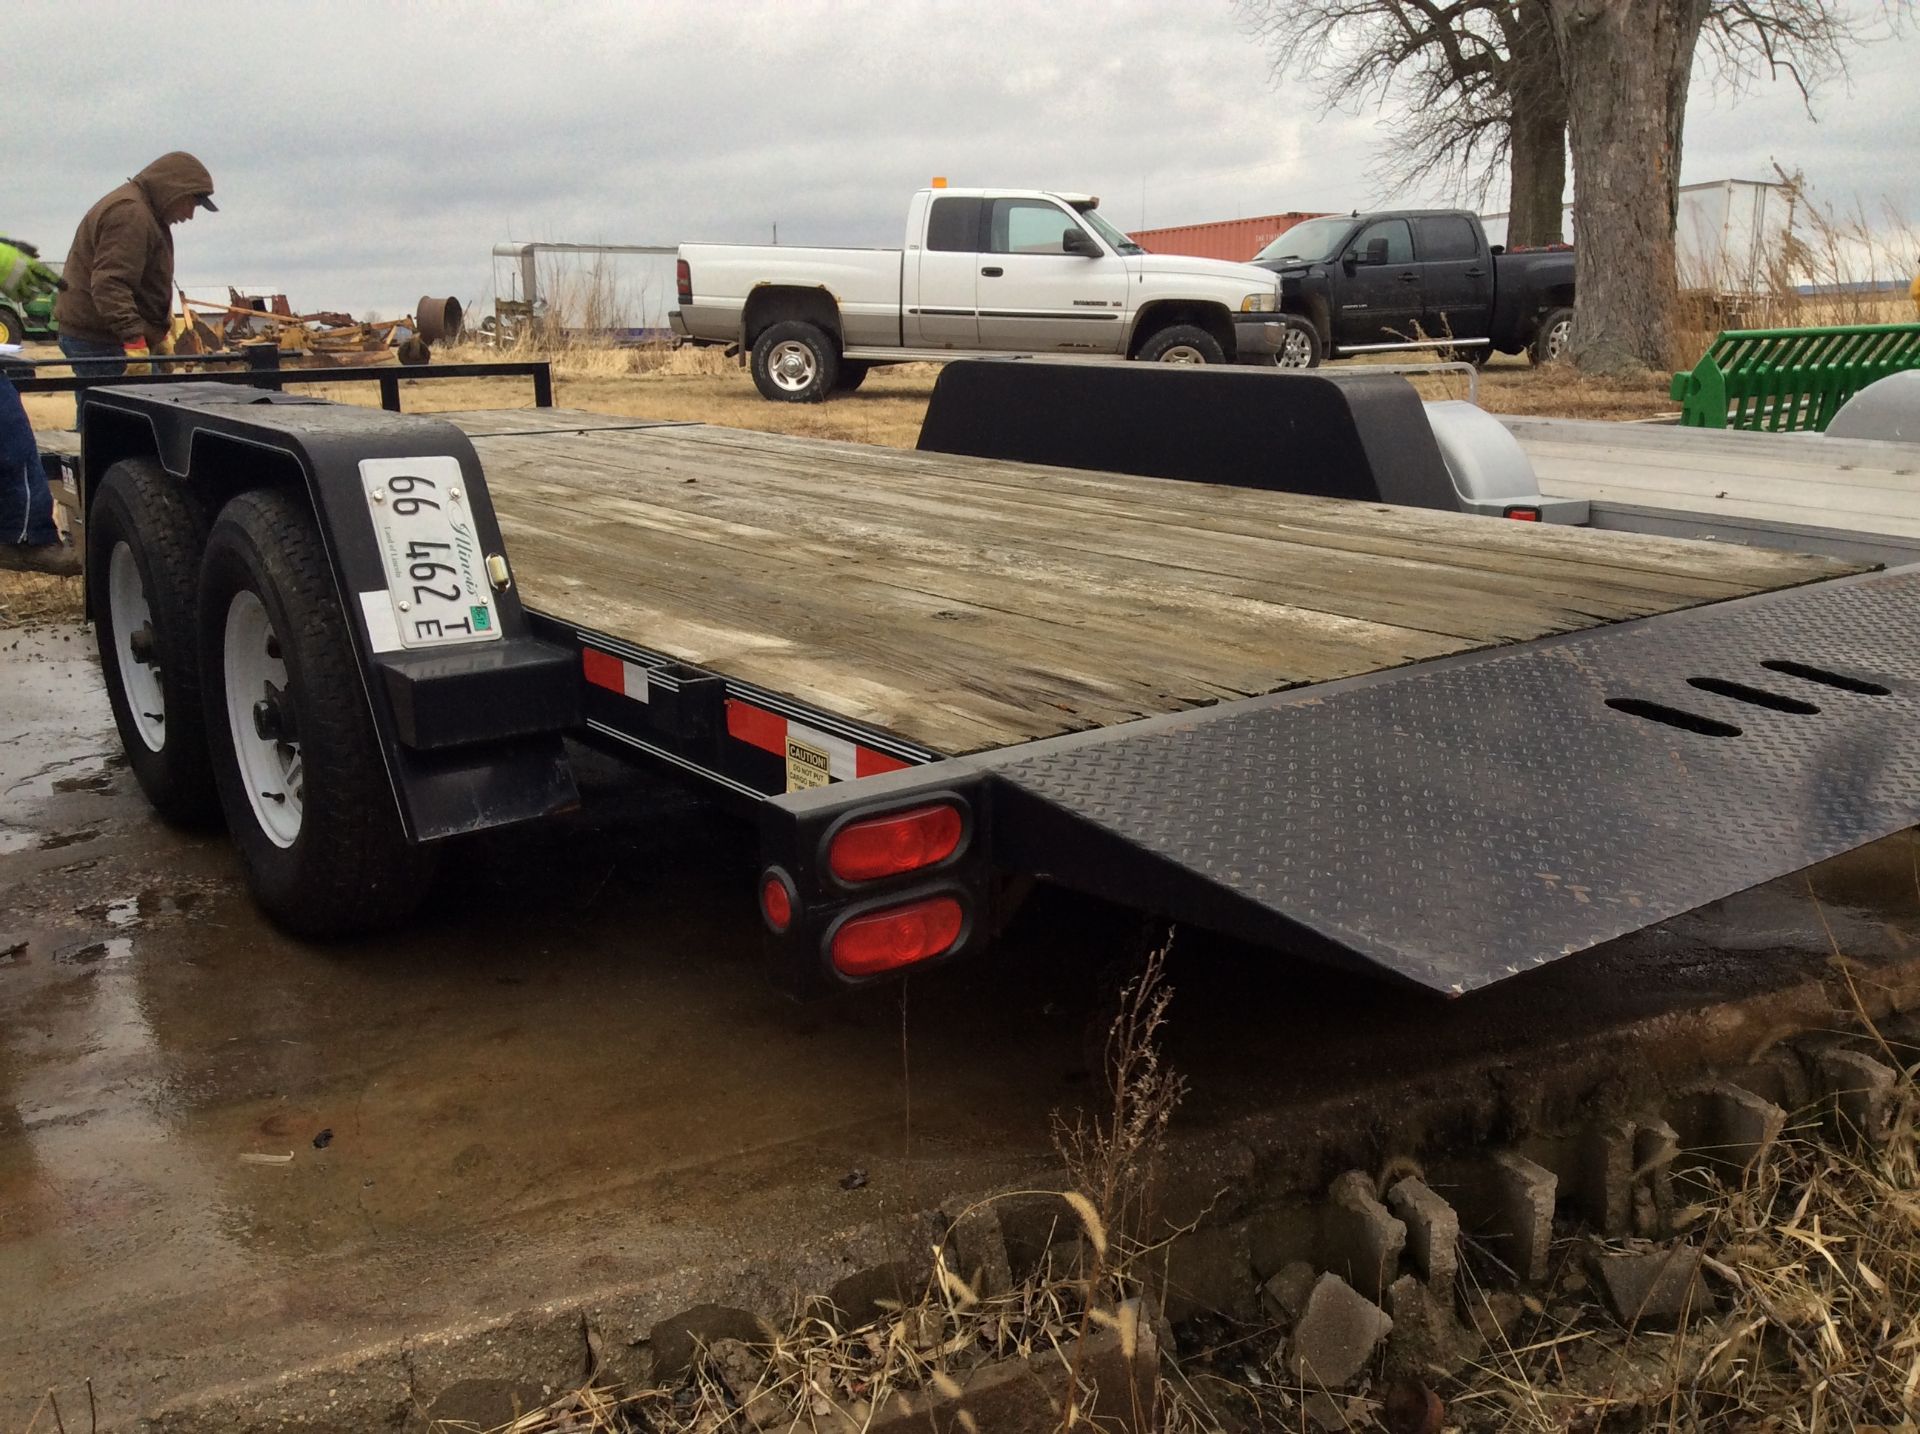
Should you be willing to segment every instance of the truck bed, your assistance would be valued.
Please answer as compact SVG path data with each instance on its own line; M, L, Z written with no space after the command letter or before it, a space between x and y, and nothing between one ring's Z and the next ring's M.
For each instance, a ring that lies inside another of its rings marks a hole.
M1779 588L1854 570L1834 559L993 461L689 424L660 424L554 409L447 413L479 451L523 598L534 611L827 709L946 755L958 755Z

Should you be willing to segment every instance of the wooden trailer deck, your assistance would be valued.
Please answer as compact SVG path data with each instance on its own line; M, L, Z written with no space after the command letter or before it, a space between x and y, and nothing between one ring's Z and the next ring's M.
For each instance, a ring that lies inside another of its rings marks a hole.
M444 414L470 434L482 460L523 598L535 611L783 694L954 755L1806 582L1851 570L1831 559L932 454L699 425L652 426L564 409Z

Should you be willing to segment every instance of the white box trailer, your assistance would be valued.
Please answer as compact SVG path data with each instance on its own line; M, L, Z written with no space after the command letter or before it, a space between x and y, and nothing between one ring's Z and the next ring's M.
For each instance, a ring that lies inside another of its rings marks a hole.
M1781 183L1730 179L1680 186L1676 238L1678 274L1681 289L1745 297L1770 291L1772 275L1785 260L1794 216L1794 197L1789 187ZM1506 243L1507 214L1482 216L1491 243ZM1563 233L1574 239L1573 205L1563 207Z

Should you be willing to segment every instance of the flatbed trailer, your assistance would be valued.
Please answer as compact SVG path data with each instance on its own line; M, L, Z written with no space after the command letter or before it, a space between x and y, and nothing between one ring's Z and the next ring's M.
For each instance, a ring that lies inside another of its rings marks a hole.
M1914 765L1920 571L1864 573L1832 558L1523 524L1244 485L1106 473L541 409L413 417L221 387L94 390L82 434L91 604L115 712L134 770L163 813L204 820L216 795L259 900L291 930L330 935L398 916L415 900L431 851L470 832L546 816L575 802L563 735L674 770L759 818L761 915L780 970L801 990L867 981L961 956L989 941L1033 881L1049 881L1306 956L1460 994L1901 829L1920 817ZM1299 464L1333 465L1332 485L1391 486L1396 444L1424 425L1408 387L1322 387L1291 427ZM1170 425L1201 383L1262 376L1175 373ZM418 508L427 497L459 511L452 531Z

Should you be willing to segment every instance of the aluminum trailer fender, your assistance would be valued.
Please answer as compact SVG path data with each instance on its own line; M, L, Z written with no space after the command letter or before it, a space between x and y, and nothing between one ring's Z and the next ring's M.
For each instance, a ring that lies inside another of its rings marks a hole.
M1900 831L1920 819L1920 566L1816 584L1048 740L772 799L763 810L762 912L776 953L801 985L845 983L960 954L992 931L997 877L1027 874L1314 959L1460 995ZM862 855L892 852L895 870L852 881L833 872L835 838L863 823ZM850 971L835 941L857 921L863 934ZM889 849L887 820L922 821ZM913 814L941 805L955 811L936 828Z
M533 636L515 588L479 461L466 435L444 421L217 383L107 386L90 391L82 431L82 502L89 507L101 474L123 457L156 457L169 475L222 501L236 491L281 482L298 483L312 503L342 612L350 627L364 689L407 839L421 843L546 815L573 805L578 798L559 735L578 722L580 678L574 653ZM456 464L463 499L490 581L489 601L500 635L494 640L411 647L398 629L402 615L376 535L363 461L433 459Z

